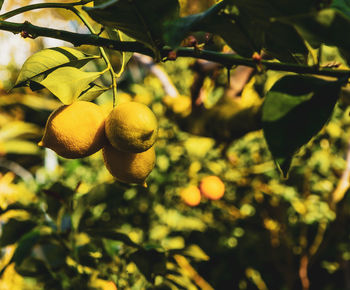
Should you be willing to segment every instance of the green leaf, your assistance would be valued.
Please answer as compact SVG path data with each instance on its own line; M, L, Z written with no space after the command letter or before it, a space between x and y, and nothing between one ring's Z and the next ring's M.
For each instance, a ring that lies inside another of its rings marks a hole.
M34 230L24 235L20 240L16 248L13 256L11 260L11 262L15 262L17 264L15 265L20 265L24 259L30 255L31 251L34 246L39 240L41 236L40 231L36 230Z
M350 1L348 0L333 0L331 5L330 8L333 8L338 10L349 17L350 17Z
M85 72L78 69L74 67L60 67L52 72L42 81L39 83L52 92L63 104L70 104L76 100L77 100L81 93L89 88L89 84L94 81L101 76L102 72Z
M35 254L33 255L37 260L41 260L42 261L47 265L49 265L51 270L57 270L62 267L66 265L66 259L67 253L64 248L60 245L54 243L54 240L53 242L40 244L40 250L39 254Z
M148 281L153 282L156 275L164 275L166 272L166 258L164 254L154 249L146 250L141 249L130 255L130 259L135 263L141 273L146 277Z
M4 0L0 0L0 11L2 7L2 6L4 2Z
M83 231L87 227L88 227L85 223L85 219L89 217L88 211L92 209L96 206L103 204L115 205L121 203L125 189L125 188L121 186L116 183L112 184L103 183L94 187L86 194L80 197L76 201L76 205L73 212L72 217L72 224L73 228L78 229Z
M236 52L240 55L247 57L251 57L254 52L259 51L263 48L275 57L283 61L294 62L305 62L308 51L302 39L294 28L287 25L275 24L270 21L270 18L285 15L285 7L280 7L269 1L245 0L236 2L226 5L231 1L224 1L220 2L204 12L175 20L167 23L167 30L166 39L170 46L178 46L183 38L190 32L206 31L218 35L223 38L228 45Z
M2 228L2 232L0 238L0 246L3 247L15 243L25 234L30 231L35 227L36 223L32 221L28 220L20 220L13 218L11 218L4 224Z
M289 169L293 155L314 136L319 132L329 119L332 113L339 96L341 86L344 81L328 81L313 77L293 75L288 75L277 81L267 94L262 109L262 125L266 141L276 163L285 177Z
M151 48L157 55L158 50L165 44L163 37L165 27L164 24L167 21L172 20L177 18L179 13L179 4L177 0L162 0L164 1L152 0L145 1L143 0L113 0L94 7L83 7L84 10L96 21L106 26L120 30L129 36Z
M88 89L87 89L81 93L79 97L78 96L78 100L83 101L90 101L94 100L98 97L105 92L111 88L101 86L97 84L93 83L90 83Z
M73 66L77 68L81 68L82 67L91 60L99 58L99 56L89 55L78 50L72 48L66 47L55 47L53 48L44 49L34 54L27 59L23 65L20 72L14 87L19 87L29 85L30 81L34 80L38 83L44 79L45 75L58 68L64 66Z

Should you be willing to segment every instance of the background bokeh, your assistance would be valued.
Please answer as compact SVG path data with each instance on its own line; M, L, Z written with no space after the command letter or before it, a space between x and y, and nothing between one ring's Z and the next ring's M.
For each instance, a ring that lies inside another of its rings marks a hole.
M41 38L33 40L0 31L0 182L1 234L0 238L2 275L0 289L143 289L258 289L300 289L309 283L311 289L350 289L350 201L347 194L350 162L347 158L350 136L350 121L346 90L330 121L316 137L296 155L288 179L283 179L275 167L261 131L254 131L228 142L207 136L218 136L223 129L219 123L214 123L200 136L189 133L183 120L194 97L194 84L200 74L203 80L196 96L202 110L213 109L224 95L230 95L238 111L260 104L264 93L282 74L271 72L259 74L253 71L244 82L243 89L237 91L234 81L247 72L241 66L232 71L231 86L227 85L227 71L220 67L211 68L210 73L196 70L201 63L193 59L183 59L149 66L141 56L133 57L118 82L118 103L133 100L147 104L159 119L159 137L156 144L157 160L155 168L147 180L148 188L122 184L115 181L104 167L101 152L83 159L71 160L61 158L51 151L37 147L49 114L61 104L52 94L44 90L33 92L26 88L10 90L16 80L20 67L29 55L45 47L69 45ZM189 185L198 185L202 177L216 175L224 182L226 189L223 199L214 201L203 198L198 206L190 207L181 200L180 191ZM85 32L81 27L64 13L31 12L30 20L37 24L49 23L58 28ZM182 1L183 15L195 13L209 7L212 1L200 1L205 7L196 6L197 1ZM109 90L95 101L108 112L112 107L112 95ZM182 99L175 104L169 105L169 86L174 87ZM5 1L4 10L20 6L28 1ZM87 70L103 69L103 63L96 62L87 65ZM166 81L160 80L158 70L169 77ZM324 54L334 60L333 49ZM110 51L112 61L118 62L117 55ZM96 53L95 48L83 47L87 51ZM13 257L14 250L20 248L21 252ZM108 83L108 74L102 82Z

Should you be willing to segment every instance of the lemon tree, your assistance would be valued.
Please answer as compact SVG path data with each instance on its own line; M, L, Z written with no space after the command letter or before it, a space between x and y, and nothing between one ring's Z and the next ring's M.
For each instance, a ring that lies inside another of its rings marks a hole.
M349 222L349 158L348 147L349 61L350 47L347 35L350 24L350 7L348 1L284 1L273 3L267 0L180 1L176 0L86 0L28 4L24 2L16 9L12 0L0 0L0 30L13 33L31 43L45 37L65 41L65 46L36 49L15 75L1 72L0 91L0 190L4 192L0 204L1 225L0 244L4 254L1 260L0 275L26 289L223 289L229 285L237 289L348 289L347 273L350 249L346 226ZM42 19L49 11L76 28L76 32L54 28L32 24L31 19ZM51 149L40 150L35 144L45 123L41 145ZM13 22L11 17L24 15L23 22Z

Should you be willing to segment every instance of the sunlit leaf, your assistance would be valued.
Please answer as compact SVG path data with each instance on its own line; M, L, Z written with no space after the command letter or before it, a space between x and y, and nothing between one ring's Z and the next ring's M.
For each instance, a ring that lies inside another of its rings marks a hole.
M177 18L179 13L179 5L177 0L162 0L164 1L152 0L147 1L141 0L113 0L92 8L88 7L84 7L84 10L96 21L104 25L121 30L123 32L138 41L142 42L156 52L160 48L164 45L163 33L165 32L164 22Z
M34 54L27 59L23 65L20 72L14 87L19 87L24 86L29 84L29 81L34 80L39 83L45 76L45 75L53 70L63 66L72 66L78 68L80 68L90 61L99 58L99 56L89 55L73 48L65 47L55 47L42 50Z
M34 155L39 153L41 151L40 150L36 143L28 141L17 139L12 139L1 143L1 147L0 151L2 151L3 150L5 154L34 154Z
M342 82L340 81L327 81L319 78L293 75L288 75L277 81L267 94L262 111L262 118L264 135L270 150L277 164L285 176L289 169L293 155L315 135L319 132L331 116L334 107L338 99Z
M209 260L209 256L197 245L190 245L183 250L182 254L189 257L196 259L196 260L205 261Z
M40 135L41 131L39 127L33 124L20 121L13 121L15 122L10 122L6 124L0 128L0 141L4 142L5 141L17 138L25 138L36 137Z
M48 75L40 84L44 86L49 90L64 104L70 104L79 98L78 97L81 93L89 88L89 84L94 81L101 76L101 72L85 72L78 69L74 67L60 67Z

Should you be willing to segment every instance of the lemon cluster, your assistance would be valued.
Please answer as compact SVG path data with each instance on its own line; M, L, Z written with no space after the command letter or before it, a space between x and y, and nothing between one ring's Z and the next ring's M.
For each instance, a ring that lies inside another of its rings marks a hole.
M222 198L225 192L225 185L221 179L217 176L211 175L212 176L207 176L201 179L199 186L193 185L189 185L186 187L181 189L180 194L181 197L184 202L185 203L190 206L196 206L200 203L202 196L206 197L207 199L214 200L218 200Z
M59 155L65 158L82 158L90 155L102 149L105 166L112 175L118 180L125 183L130 183L145 184L145 180L154 167L156 158L155 154L155 150L153 146L157 138L158 126L157 120L154 114L146 105L135 102L129 102L120 104L113 109L107 116L99 106L93 103L84 101L77 101L69 105L64 105L55 110L49 117L46 124L43 138L38 145L52 149Z

